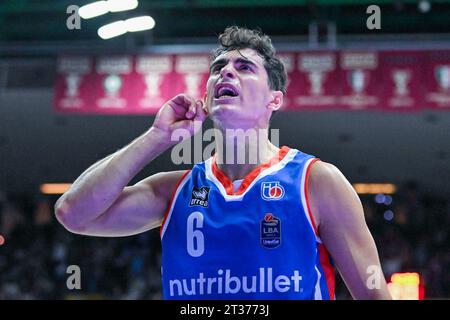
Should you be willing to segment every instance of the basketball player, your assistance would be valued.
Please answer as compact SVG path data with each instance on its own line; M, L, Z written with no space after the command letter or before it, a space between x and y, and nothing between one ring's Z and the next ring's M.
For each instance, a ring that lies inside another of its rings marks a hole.
M88 168L55 205L57 219L71 232L85 235L114 237L134 235L157 227L161 227L163 295L167 299L334 299L334 265L338 269L354 299L390 299L374 242L365 222L361 203L350 183L335 166L298 150L284 146L279 148L270 142L267 135L257 135L257 140L234 145L236 137L227 133L235 129L267 131L272 113L281 108L286 90L287 75L281 61L277 58L269 37L258 31L229 26L219 38L220 47L214 52L204 101L180 94L163 105L149 130L125 147ZM193 166L192 170L157 173L131 186L126 186L136 174L159 155L178 142L170 139L174 130L182 128L195 133L194 121L203 121L209 115L224 141L216 144L215 156ZM237 151L245 152L247 162L239 164L236 158ZM259 153L252 164L250 150L256 143ZM224 157L232 150L236 151L230 160Z

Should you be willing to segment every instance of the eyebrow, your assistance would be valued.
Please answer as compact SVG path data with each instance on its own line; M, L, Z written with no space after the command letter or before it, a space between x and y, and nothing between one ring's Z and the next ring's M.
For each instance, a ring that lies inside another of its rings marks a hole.
M257 68L259 67L252 61L248 59L240 57L235 60L236 63L245 64L251 65L252 67ZM210 69L210 73L216 66L220 65L220 66L224 65L229 62L229 59L223 58L218 60L217 60L211 64Z

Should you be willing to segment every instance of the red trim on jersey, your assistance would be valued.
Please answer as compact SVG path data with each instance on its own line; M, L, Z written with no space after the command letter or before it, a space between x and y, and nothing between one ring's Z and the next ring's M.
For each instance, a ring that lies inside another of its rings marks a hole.
M286 146L282 146L276 155L270 160L262 165L258 166L249 173L244 179L241 184L236 193L234 193L234 189L233 184L226 174L218 168L215 154L212 160L212 172L214 175L224 187L226 191L227 195L239 195L243 194L246 190L260 173L265 170L280 162L286 155L289 152L290 148Z
M319 243L318 245L319 253L320 263L324 272L324 274L327 286L328 287L329 297L330 301L335 299L335 271L333 265L332 265L330 260L330 256L327 250L323 244Z
M316 158L311 161L306 169L307 170L306 173L305 177L304 190L305 198L307 206L307 211L311 221L313 228L314 231L317 237L319 235L316 223L311 211L308 194L308 187L310 170L312 166L313 163L320 160L319 158Z
M234 193L234 189L233 185L231 181L225 173L218 168L216 161L216 155L214 155L212 161L212 172L214 175L224 187L227 194L229 195L233 195Z
M319 256L321 265L323 270L329 294L329 299L334 300L335 298L335 271L333 266L330 260L330 256L326 248L322 243L318 243ZM316 236L319 236L318 228L311 210L308 193L309 176L311 168L313 163L320 160L319 158L316 158L311 161L306 169L304 189L305 198L307 206L307 212L310 218Z
M164 228L165 223L171 208L174 200L175 195L181 183L191 170L192 169L188 169L178 181L172 193L168 208L167 209L164 215L160 230L160 237L162 237L162 232Z

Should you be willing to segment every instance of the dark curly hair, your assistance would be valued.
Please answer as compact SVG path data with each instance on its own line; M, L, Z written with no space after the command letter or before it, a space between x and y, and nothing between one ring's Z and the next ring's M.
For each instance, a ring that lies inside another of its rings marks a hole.
M282 62L279 58L275 56L276 51L269 36L265 35L261 30L253 30L236 26L230 26L225 29L224 33L220 34L218 39L220 46L211 52L211 59L213 60L221 54L225 52L249 48L255 50L264 60L264 66L267 72L268 76L269 87L273 90L281 91L284 95L286 93L287 79L287 75L284 64Z

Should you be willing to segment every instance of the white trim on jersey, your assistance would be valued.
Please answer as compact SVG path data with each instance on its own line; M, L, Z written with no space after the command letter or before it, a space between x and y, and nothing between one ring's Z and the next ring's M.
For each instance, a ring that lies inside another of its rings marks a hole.
M212 157L205 161L205 168L206 178L214 183L226 201L241 201L245 195L252 187L257 181L264 177L282 169L295 157L298 151L294 149L290 149L281 161L274 165L262 171L252 182L241 195L228 195L224 187L220 181L215 176L212 171Z
M312 158L308 160L307 161L305 165L304 164L302 175L300 187L301 199L305 214L311 228L316 238L316 242L322 243L321 239L316 234L313 223L312 224L311 218L309 213L308 204L307 204L305 192L306 174L310 165L317 158Z
M316 264L315 269L318 275L317 280L315 287L315 291L314 296L315 300L321 300L323 299L321 290L320 286L320 282L321 276L322 276L317 267L317 265Z
M179 184L174 194L166 220L164 222L163 228L161 234L161 240L163 239L165 231L166 231L168 225L169 225L174 206L177 201L178 196L185 184L189 179L192 173L192 171L191 171L187 174L186 174L182 181Z

